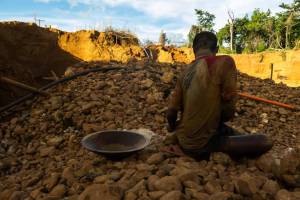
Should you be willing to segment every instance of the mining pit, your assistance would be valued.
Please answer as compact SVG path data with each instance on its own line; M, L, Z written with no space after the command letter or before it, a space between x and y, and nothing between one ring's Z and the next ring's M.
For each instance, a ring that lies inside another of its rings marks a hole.
M90 72L56 85L46 90L49 96L36 95L0 113L0 200L50 200L59 199L82 200L94 199L113 200L179 200L183 199L208 200L241 200L245 199L264 200L300 200L300 112L242 98L238 100L235 120L227 123L240 132L247 134L263 133L270 137L274 143L272 150L258 158L233 159L224 153L212 153L209 160L197 161L189 157L179 157L160 151L163 147L172 143L169 136L165 114L170 94L175 85L176 77L193 58L191 49L183 48L152 46L144 48L140 46L136 37L116 32L81 31L73 33L62 32L58 30L41 28L35 25L17 22L0 23L0 75L7 77L38 88L47 85L57 77L61 78L92 69L107 69ZM151 144L143 150L120 160L112 160L102 155L93 153L83 148L80 143L83 137L93 132L112 129L125 130L146 130L152 133ZM238 76L239 90L261 97L293 105L300 106L300 88L288 86L270 79L267 69L265 75L255 75L255 69L246 74L247 68L239 67L254 55L233 55L240 70ZM1 107L29 93L14 86L0 83ZM294 67L283 72L296 86L300 76L289 76L291 70L298 70L295 50L292 56L277 63L266 55L258 61L269 67L269 63L273 63L275 68L285 62L292 62ZM254 60L250 66L256 65ZM259 78L253 76L265 76Z

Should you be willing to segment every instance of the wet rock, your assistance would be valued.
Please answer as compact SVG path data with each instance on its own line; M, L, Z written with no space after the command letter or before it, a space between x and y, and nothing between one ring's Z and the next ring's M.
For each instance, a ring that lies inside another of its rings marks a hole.
M9 199L10 200L21 200L25 199L27 195L26 192L20 191L16 191L14 192L13 192Z
M170 72L165 72L161 78L161 81L165 83L171 83L174 77L174 73Z
M183 185L187 188L194 189L192 190L199 191L203 191L204 189L205 188L201 185L200 185L197 183L193 181L187 181L183 182Z
M56 147L60 145L64 140L64 138L60 136L58 136L48 139L47 143L49 146L53 146Z
M58 96L54 96L49 99L50 105L52 107L49 107L53 110L55 110L59 108L63 105L63 101L62 97Z
M232 198L232 194L228 192L218 192L210 196L208 200L231 200Z
M204 187L207 193L212 194L214 194L222 191L222 188L220 184L216 181L210 181L206 183Z
M157 164L161 163L164 159L164 155L161 153L157 153L152 155L147 159L147 163L151 165L154 164L156 165Z
M263 155L257 159L256 164L257 167L261 170L267 173L271 173L274 167L275 158L271 155L269 154L265 154Z
M225 182L225 184L223 186L223 190L229 192L234 192L234 188L235 188L234 184L231 180L230 182Z
M161 178L155 175L151 175L150 177L149 175L147 182L147 186L149 191L154 191L155 189L155 182Z
M129 190L127 191L129 192L133 192L131 193L138 194L136 193L144 190L146 190L146 182L144 179L142 180Z
M10 169L11 165L11 163L9 159L4 159L0 160L0 171L4 171Z
M82 112L87 112L88 111L97 105L97 103L95 102L91 102L89 103L88 103L82 106Z
M262 189L263 189L263 191L272 196L275 196L278 191L280 190L280 186L279 185L276 181L270 180L268 180L264 185Z
M294 198L295 200L298 199L296 200L300 199L300 192L292 192L292 198Z
M187 189L186 188L185 193L189 199L192 198L199 200L206 200L208 199L210 195L206 193L197 191L198 190L191 189Z
M289 113L286 109L282 108L279 108L278 110L279 114L284 115L290 114Z
M292 200L291 198L292 196L290 192L284 189L283 190L279 190L276 195L275 198L275 200Z
M153 81L150 79L146 79L142 81L141 84L142 84L144 88L148 89L149 88L153 85Z
M75 181L75 178L73 169L71 167L67 167L63 170L62 177L63 178L70 184Z
M279 161L276 167L277 167L276 172L277 177L284 181L285 184L292 187L300 187L300 170L299 172L300 164L300 149L296 148L297 149L290 149L286 150L283 154L283 156Z
M183 194L179 191L171 191L161 197L160 200L171 200L169 199L175 200L179 200L183 199Z
M167 193L163 191L152 191L154 192L150 192L148 193L149 197L153 200L156 200L160 198L161 197Z
M55 149L55 147L44 147L40 149L40 155L41 157L45 157L50 155L54 153Z
M7 189L0 192L0 199L9 199L12 195L14 192L15 191L11 189Z
M116 186L99 184L96 184L88 186L83 192L82 192L78 198L78 200L96 199L111 200L120 200L123 196L123 192L120 187Z
M100 176L99 176L94 179L94 183L101 184L102 184L108 181L109 179L108 175L102 175Z
M124 200L137 200L138 198L138 197L135 193L131 192L127 192L125 195Z
M34 176L32 177L27 180L23 182L22 183L23 186L26 187L34 186L36 184L40 181L40 177L38 176Z
M231 163L232 161L232 160L229 155L228 155L224 153L218 152L214 152L216 153L212 153L210 156L210 160L218 164L225 165L227 165Z
M197 184L201 183L200 182L200 179L197 174L196 171L189 170L183 173L178 176L180 181L183 182L188 181L192 181L196 183Z
M167 192L174 190L182 191L182 186L179 179L177 177L173 176L167 176L155 181L154 186L156 190L159 190Z
M18 125L19 126L16 126L15 130L14 128L14 133L16 133L18 135L22 135L26 133L26 129Z
M240 175L235 182L235 187L238 193L243 195L250 196L254 195L258 190L257 183L254 177L253 177L246 173L243 173L245 174Z
M83 131L87 133L90 133L102 130L103 127L99 124L92 123L94 124L88 123L84 123L82 126Z
M57 182L58 183L60 176L60 174L56 173L52 173L43 183L43 185L48 189L46 190L51 191L54 186L56 186Z
M66 188L65 185L61 184L60 184L56 186L51 190L51 193L50 191L49 196L57 198L62 198L66 192Z
M38 199L38 198L42 193L40 189L36 189L30 192L30 197L32 197L34 199Z

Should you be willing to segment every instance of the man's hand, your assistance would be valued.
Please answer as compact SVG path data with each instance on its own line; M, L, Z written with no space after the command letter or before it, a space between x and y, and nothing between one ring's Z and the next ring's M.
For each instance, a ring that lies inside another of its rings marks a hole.
M168 129L169 132L173 132L176 128L177 124L177 115L178 111L174 109L168 109L167 112L167 114L168 126L169 124Z

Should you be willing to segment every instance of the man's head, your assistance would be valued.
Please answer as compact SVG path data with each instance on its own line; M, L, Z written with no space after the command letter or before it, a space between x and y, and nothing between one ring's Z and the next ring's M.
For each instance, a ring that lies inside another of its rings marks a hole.
M210 50L211 52L211 53L215 54L218 52L217 39L216 35L214 33L206 31L205 31L198 33L195 37L193 43L193 48L195 55L200 51L201 53L201 50Z

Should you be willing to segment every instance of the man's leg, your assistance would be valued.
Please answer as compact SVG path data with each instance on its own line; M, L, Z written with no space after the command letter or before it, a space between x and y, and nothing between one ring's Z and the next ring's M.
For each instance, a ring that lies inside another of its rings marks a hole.
M242 135L230 127L224 124L222 124L219 128L218 134L212 136L208 143L204 148L197 150L184 150L184 152L196 158L201 159L208 159L211 152L223 152L228 154L234 157L240 157L244 156L249 157L253 157L258 156L265 153L271 149L273 145L271 141L264 135L260 134L254 135Z
M222 138L220 142L222 143L221 147L222 147L221 151L229 154L233 156L238 156L255 157L267 152L268 151L272 148L273 144L266 136L261 134L256 134L258 135L246 135L230 136L226 136Z

